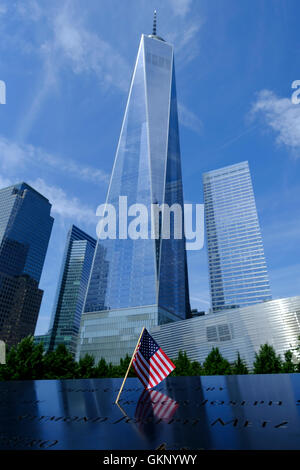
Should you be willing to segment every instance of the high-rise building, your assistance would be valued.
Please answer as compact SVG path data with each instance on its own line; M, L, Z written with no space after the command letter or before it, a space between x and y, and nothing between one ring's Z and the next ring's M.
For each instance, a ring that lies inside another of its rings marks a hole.
M0 272L0 337L8 346L17 345L24 337L34 334L35 329L43 294L43 290L39 289L37 281L28 275L14 276L6 275Z
M28 274L39 283L41 275L54 219L50 215L51 205L47 199L27 184L23 182L0 190L0 261L3 257L3 263L11 264L8 258L11 257L15 258L14 263L19 258L14 255L16 249L23 251L22 258L24 262L22 269L18 268L18 274ZM12 247L12 245L20 244L18 248Z
M137 336L143 327L184 319L190 314L187 267L184 237L177 239L173 236L174 221L171 216L171 239L163 238L159 232L156 239L151 237L151 229L149 225L148 239L111 239L99 240L97 244L81 328L81 335L79 347L81 356L87 352L98 358L102 356L114 363L127 353L131 353ZM151 212L151 204L178 204L183 211L183 197L176 94L173 47L156 34L156 24L154 24L153 35L142 35L130 87L124 118L107 196L107 203L113 205L116 209L117 220L119 220L118 204L119 196L127 196L127 207L140 202ZM164 214L163 214L157 231L161 230Z
M24 337L34 333L35 328L43 293L38 287L46 254L53 223L53 219L50 215L51 205L47 199L27 184L23 182L0 190L0 338L10 346L16 344Z
M71 353L75 354L81 316L89 277L95 248L96 244L96 240L74 225L73 224L68 233L67 239L56 296L53 312L50 324L50 330L45 337L38 337L38 341L44 340L45 349L53 350L60 344L65 344Z
M242 307L271 299L271 294L261 232L258 218L248 162L243 162L204 173L203 178L206 228L212 310L216 311L231 308Z

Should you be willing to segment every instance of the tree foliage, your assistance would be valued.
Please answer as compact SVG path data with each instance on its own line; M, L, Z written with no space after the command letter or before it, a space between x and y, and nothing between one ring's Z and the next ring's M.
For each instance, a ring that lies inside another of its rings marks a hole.
M285 355L285 360L282 365L282 372L285 373L292 373L296 372L296 366L293 362L292 360L293 356L292 352L289 350L285 352L284 357Z
M278 373L282 372L282 361L279 355L276 355L274 348L270 345L266 343L260 347L259 353L255 353L255 360L253 365L254 373L257 374L267 374Z
M2 374L2 380L31 380L38 379L43 377L43 345L35 345L32 337L28 337L24 339L15 347L10 348L5 366L1 368L0 379Z
M237 358L235 362L233 363L232 368L232 374L237 375L241 375L248 374L248 369L246 364L244 360L240 358L240 353L238 352Z
M43 358L44 362L44 379L54 379L58 378L63 379L73 379L77 377L78 366L74 360L72 354L69 352L64 344L59 344L55 350L56 351L47 352Z
M95 372L95 366L94 368L95 362L94 357L88 354L87 353L84 357L79 360L77 368L77 374L79 377L90 378L94 378L96 377Z
M231 367L229 361L226 360L221 354L218 348L216 347L212 349L212 350L207 357L203 364L204 374L205 375L230 375L231 373Z
M98 365L94 368L95 376L101 378L108 377L108 373L109 369L105 359L101 358L98 363Z
M108 364L102 357L96 365L94 358L87 354L76 362L71 354L64 345L59 345L55 351L45 353L42 344L36 345L32 337L27 337L16 346L9 349L7 356L6 364L0 366L0 380L23 380L56 379L120 377L124 377L131 359L128 355L120 361L119 365ZM190 360L185 351L179 351L177 358L172 359L176 367L171 376L179 376L219 375L240 374L249 374L249 370L238 352L236 361L232 365L221 354L218 348L214 346L202 365L198 362ZM275 352L274 347L264 343L256 354L253 366L253 372L257 374L276 373L287 373L300 372L300 365L293 362L293 355L290 350L286 351L283 360ZM137 376L132 366L127 376L132 377Z
M188 357L186 353L186 352L179 351L179 353L177 359L173 360L173 362L176 367L174 371L173 370L172 375L177 376L187 376L200 375L202 374L202 370L201 365L199 362L195 361L192 362Z

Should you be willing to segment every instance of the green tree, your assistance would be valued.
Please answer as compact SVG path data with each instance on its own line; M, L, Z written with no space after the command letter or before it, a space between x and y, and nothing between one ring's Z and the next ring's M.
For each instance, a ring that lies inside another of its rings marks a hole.
M108 366L102 358L102 362L101 366L103 369L103 373L106 373L105 377L120 378L124 377L127 371L131 359L127 354L125 357L120 359L120 363L117 365L110 363L109 362ZM136 377L135 371L134 370L132 366L131 367L129 371L128 376L129 377ZM100 363L99 361L99 365L100 367Z
M233 363L232 368L232 374L239 375L249 374L248 373L248 369L246 364L244 360L241 359L240 355L239 351L235 362Z
M121 374L119 365L113 365L111 362L110 364L109 362L108 367L107 377L114 378L120 378Z
M282 365L282 372L285 373L294 373L296 370L296 365L293 363L292 358L293 356L292 351L289 350L285 352L284 357L285 355L285 360Z
M64 344L60 344L54 351L47 352L44 356L44 379L69 379L76 378L78 373L78 366L73 357Z
M11 347L7 355L6 364L2 367L1 376L1 380L29 380L42 379L44 370L43 357L43 344L35 345L34 343L33 336L25 337L16 347Z
M201 365L198 361L193 361L192 363L191 361L190 371L190 375L193 376L198 376L203 375L203 369Z
M172 373L172 375L179 376L188 376L190 372L191 364L191 362L188 357L186 352L180 351L179 350L178 357L173 362L176 367Z
M77 377L80 378L92 378L96 377L96 369L94 366L95 362L94 357L88 354L85 354L85 356L79 360L77 368Z
M217 347L212 349L212 350L207 357L203 364L203 375L230 375L231 373L231 369L230 364L221 354L218 348Z
M177 359L175 359L172 361L176 367L170 375L173 376L197 376L202 374L202 370L201 365L199 362L195 361L191 361L188 357L186 352L180 351L179 351Z
M95 368L95 377L98 378L102 378L109 377L108 372L108 366L104 358L101 358Z
M270 345L266 343L260 347L259 353L255 353L255 360L253 366L253 372L256 374L265 374L280 373L282 369L282 362L280 356L276 354L274 348Z
M121 358L120 360L120 364L118 367L119 378L120 377L124 377L126 373L130 363L131 359L127 353L124 359ZM128 373L128 377L136 377L136 374L133 367L131 366Z

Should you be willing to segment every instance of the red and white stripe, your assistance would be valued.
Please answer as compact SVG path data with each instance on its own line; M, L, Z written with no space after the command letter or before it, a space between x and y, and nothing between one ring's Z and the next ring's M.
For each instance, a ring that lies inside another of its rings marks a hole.
M168 421L171 419L179 405L177 402L164 394L158 391L154 390L144 390L143 394L140 398L136 411L135 416L138 420L138 421L142 421L152 414L156 417L164 421Z
M175 365L173 363L167 356L161 348L150 358L149 362L145 359L139 350L137 352L133 361L133 366L138 376L143 384L145 388L150 389L157 385L175 369Z
M157 391L153 390L152 389L149 393L151 394L151 398L153 405L153 411L155 416L160 419L168 421L173 415L175 411L178 407L179 406L177 402L169 397Z

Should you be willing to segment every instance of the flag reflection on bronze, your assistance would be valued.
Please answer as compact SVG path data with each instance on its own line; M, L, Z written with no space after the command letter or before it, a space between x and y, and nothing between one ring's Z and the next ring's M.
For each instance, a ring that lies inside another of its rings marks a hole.
M135 413L135 418L138 422L142 422L151 417L154 417L167 422L172 418L175 412L179 405L176 401L162 393L158 391L154 390L144 390L138 402Z

